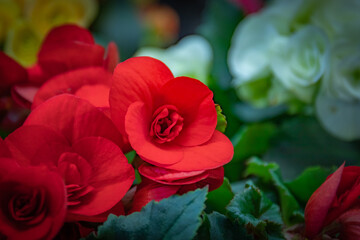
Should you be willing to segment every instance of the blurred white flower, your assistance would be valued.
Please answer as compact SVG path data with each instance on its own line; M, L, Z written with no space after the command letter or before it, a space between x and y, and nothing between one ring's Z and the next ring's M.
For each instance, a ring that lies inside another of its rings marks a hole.
M270 64L273 72L286 88L296 95L297 98L305 102L310 103L316 88L316 84L320 79L324 72L327 65L328 60L329 46L326 34L319 28L309 25L307 25L289 37L276 38L271 48L271 60Z
M340 41L333 45L330 65L329 69L324 76L320 92L317 97L316 102L316 112L319 120L327 131L344 140L352 140L360 138L360 54L360 44L358 37L349 41ZM357 44L353 43L357 41Z
M212 49L209 43L203 37L196 35L193 35L182 38L177 44L166 49L163 49L151 47L145 47L140 49L134 56L148 56L153 57L160 60L166 64L171 70L175 77L181 76L185 76L194 78L199 80L206 84L207 84L208 77L213 57Z

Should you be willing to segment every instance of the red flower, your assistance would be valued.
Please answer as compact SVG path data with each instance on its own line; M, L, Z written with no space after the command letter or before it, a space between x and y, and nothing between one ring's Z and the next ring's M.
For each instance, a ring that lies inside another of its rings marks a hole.
M0 238L2 234L9 239L52 239L62 227L66 212L66 196L64 183L61 178L57 173L50 171L45 167L19 167L13 159L4 158L0 158Z
M208 186L210 191L214 190L222 185L224 177L224 170L222 166L213 170L186 172L181 172L153 167L146 165L142 165L139 169L139 173L143 174L142 182L137 187L137 189L133 199L132 206L130 212L139 211L148 203L153 200L158 201L176 194L183 194L189 191Z
M35 102L32 108L34 108L42 102L51 97L63 93L70 93L92 100L92 95L96 93L93 103L100 103L100 107L104 107L104 102L107 103L110 86L111 73L119 60L117 48L114 43L109 43L107 53L105 58L105 49L101 46L95 43L90 31L74 25L65 25L52 29L45 39L38 54L38 59L37 64L27 70L27 77L22 81L27 84L19 84L13 87L12 95L17 102L29 108L34 100ZM101 94L93 90L94 85L101 90ZM21 77L16 75L17 79ZM23 70L21 73L23 78Z
M147 57L136 57L118 64L114 72L113 85L110 92L110 106L112 119L122 134L126 134L132 147L143 160L154 165L178 171L199 171L217 168L229 162L233 155L233 146L227 137L215 129L217 122L217 115L212 92L198 80L186 77L180 77L174 78L169 69L161 61Z
M82 220L87 221L105 221L109 210L118 214L123 212L122 206L118 204L132 184L134 179L134 171L119 147L115 143L121 146L122 138L113 124L103 113L86 101L71 95L63 94L47 101L35 109L29 116L24 125L8 136L5 141L13 157L22 165L45 165L51 169L55 169L62 177L66 186L67 192L68 209L67 220L72 221Z
M344 163L338 170L328 177L326 181L316 190L310 198L306 206L305 211L306 236L312 239L320 236L323 234L337 234L343 232L355 231L357 235L352 236L360 236L360 229L350 226L355 223L350 219L360 219L360 198L360 167L354 166L344 167ZM346 238L347 234L343 235L340 235L340 239L359 239L357 238Z

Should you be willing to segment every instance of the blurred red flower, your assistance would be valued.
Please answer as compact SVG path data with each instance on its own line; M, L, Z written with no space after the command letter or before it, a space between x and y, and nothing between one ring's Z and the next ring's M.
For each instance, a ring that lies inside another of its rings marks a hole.
M26 69L25 79L24 76L24 69L10 78L5 74L6 82L20 83L12 87L12 95L17 102L25 106L34 108L42 102L51 97L63 93L69 93L77 95L86 99L92 100L94 95L93 104L108 107L108 95L111 83L111 74L119 60L117 47L113 42L109 43L107 52L105 57L105 49L100 45L96 44L90 32L86 29L73 25L63 25L52 29L46 37L38 54L38 62L32 67ZM9 65L9 60L2 57L0 60L0 67ZM96 92L94 89L101 89ZM16 79L22 79L21 81Z
M322 235L336 236L340 234L340 239L360 239L360 230L359 226L360 220L360 167L354 166L344 167L344 164L331 175L327 179L313 194L306 205L305 212L306 236L312 239L322 239Z
M106 220L108 213L122 214L123 210L120 201L132 184L135 177L134 170L125 157L118 145L122 146L122 138L116 128L108 117L98 109L83 99L67 94L63 94L48 100L31 112L24 125L5 138L5 142L13 157L20 165L45 165L50 169L55 169L62 177L66 186L68 207L67 221L91 221L100 222Z
M216 130L217 116L213 99L213 94L206 85L195 79L184 77L175 78L165 64L158 60L148 57L135 57L118 64L114 71L113 83L110 93L110 104L111 118L122 134L126 135L132 147L143 160L156 166L178 171L201 171L220 167L229 162L233 155L233 147L229 139L223 134Z
M24 167L18 166L15 160L7 158L0 158L0 238L5 235L5 239L52 239L57 233L63 225L66 213L66 197L65 186L61 177L58 173L49 170L45 167L41 166L35 167L30 166Z

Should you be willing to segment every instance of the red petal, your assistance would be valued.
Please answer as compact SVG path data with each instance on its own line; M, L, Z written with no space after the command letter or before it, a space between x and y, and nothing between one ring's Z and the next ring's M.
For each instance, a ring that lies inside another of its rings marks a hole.
M45 102L32 111L23 125L43 125L59 132L64 136L72 143L82 138L92 136L100 136L108 139L116 143L121 147L123 144L122 137L113 124L110 119L99 110L87 101L68 94L63 94L54 97Z
M130 213L137 211L139 211L147 204L151 201L153 200L155 201L159 201L165 198L167 198L175 194L179 190L180 186L174 186L164 185L148 180L144 179L142 183L140 183L133 199L133 203L132 208L130 211Z
M134 150L146 161L152 164L159 166L164 166L175 163L179 161L183 158L183 147L178 146L171 144L159 144L153 141L149 134L150 130L150 114L148 110L146 105L142 102L136 102L131 104L127 112L125 121L126 127L126 132L128 135L129 141Z
M44 219L40 222L27 228L23 221L19 222L9 219L8 215L4 214L4 211L0 211L0 232L5 235L10 239L25 239L30 236L34 239L52 239L62 227L66 212L66 195L64 183L58 174L50 171L44 167L17 167L9 166L8 164L4 165L7 162L0 158L0 169L6 169L8 173L6 176L2 175L3 179L0 179L0 202L6 203L11 195L20 194L24 191L28 192L37 189L41 189L44 191L43 196L46 202L42 211ZM13 186L10 188L9 183Z
M40 50L38 57L38 62L49 77L56 75L63 72L80 68L92 66L103 66L103 58L105 50L102 46L98 45L81 43L82 42L63 42L61 43L55 43L51 45L50 44L45 48Z
M19 83L26 82L28 78L28 76L25 68L24 68L20 65L14 60L1 51L0 53L0 80L1 78L0 85L0 89L2 90L11 86Z
M69 207L68 211L72 214L91 216L97 215L106 212L118 203L130 188L135 178L134 170L127 160L121 149L112 142L106 139L99 137L89 137L80 140L73 145L73 151L77 153L85 159L86 159L92 168L92 174L88 184L95 188L91 193L91 198L88 200L82 199L82 203L73 207Z
M331 177L326 180L312 195L309 200L305 208L305 213L306 235L308 237L314 237L322 228L330 207L333 201L336 196L336 192L338 188L344 168L344 163L333 173Z
M181 171L192 171L212 169L223 166L225 164L231 161L234 151L233 145L230 141L225 135L220 132L216 130L212 137L209 141L202 145L191 147L183 147L184 155L181 161L171 165L167 166L165 168Z
M344 168L340 183L337 190L337 196L339 197L344 194L344 198L341 200L340 205L330 211L329 212L324 225L326 225L330 223L337 218L343 213L357 204L360 203L359 199L360 193L360 167L356 166L350 166Z
M36 85L36 86L41 84L49 77L44 71L39 64L35 64L35 65L26 69L28 74L28 82L31 84Z
M118 64L114 71L113 85L110 92L110 103L112 119L123 135L125 132L125 116L129 106L136 101L141 101L146 103L151 109L153 105L154 96L157 96L161 87L169 80L173 78L172 74L165 64L158 60L148 57L135 57Z
M69 150L70 146L68 141L62 136L56 132L52 130L42 126L22 126L9 135L5 140L5 142L12 155L20 164L25 165L36 165L43 164L51 166L56 166L60 155L64 152Z
M340 222L341 226L341 230L340 237L341 239L352 240L356 240L360 239L360 209L353 209L346 212L339 217L338 221Z
M167 104L176 106L178 109L180 114L184 119L184 126L179 136L177 136L175 142L178 144L185 146L194 146L202 144L208 141L212 136L216 127L217 121L217 115L214 102L213 101L213 93L209 88L198 80L186 77L178 77L167 82L161 89L161 99L159 99L160 106Z
M95 44L95 42L91 34L87 29L80 27L76 25L72 25L68 24L70 25L63 25L52 29L45 38L42 45L42 48L47 48L48 45L57 44L63 42L80 42L90 44Z
M39 89L38 87L29 85L15 85L11 90L11 94L14 101L21 106L25 108L30 108L36 94Z
M113 214L117 216L124 215L125 215L124 207L122 202L121 201L118 203L113 207L109 210L103 213L97 215L91 216L78 215L74 214L68 213L67 217L67 221L81 221L92 222L101 223L106 221L109 215L109 214ZM82 233L80 234L84 237L88 236L91 232L95 230L95 229L88 231L84 231L88 233L86 234ZM82 230L81 227L80 230ZM87 229L82 229L85 230Z
M106 56L104 62L104 68L112 74L116 66L119 62L120 60L117 46L114 42L110 42L107 47L107 51Z
M193 183L198 182L208 177L209 173L206 171L195 171L185 172L173 170L168 169L155 166L153 166L146 164L142 164L138 169L139 173L147 178L148 178L156 182L168 185L180 185L189 184Z
M0 157L11 157L11 154L5 143L1 137L0 139Z
M105 103L108 108L109 91L111 83L112 75L101 67L90 67L75 70L60 74L50 79L43 84L35 96L32 106L32 110L33 109L43 102L52 97L59 94L66 93L75 94L89 101L98 107L104 107ZM94 89L96 91L86 92L84 94L84 90L98 85L101 85L100 90ZM100 91L105 87L105 91ZM84 86L86 88L81 90Z

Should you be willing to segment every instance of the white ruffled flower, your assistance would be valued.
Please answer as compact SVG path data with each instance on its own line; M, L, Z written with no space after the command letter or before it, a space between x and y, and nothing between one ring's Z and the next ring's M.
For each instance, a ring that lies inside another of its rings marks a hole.
M308 25L295 32L292 36L279 38L273 44L271 48L272 53L270 65L272 70L275 75L290 92L294 93L297 98L305 102L310 103L316 88L316 84L322 76L327 66L329 47L328 40L326 34L320 29L310 25Z
M167 65L174 75L175 77L180 76L185 76L194 78L199 80L206 84L208 77L213 56L212 49L209 43L203 37L196 35L190 35L180 40L177 44L166 49L163 49L151 47L145 47L140 49L135 55L138 56L148 56L156 58L162 61Z
M316 102L316 111L318 118L326 130L337 137L346 140L360 139L360 54L360 45L359 41L356 45L352 42L346 41L341 41L333 46L330 67L324 77L320 92L317 97ZM356 39L359 40L358 36Z

